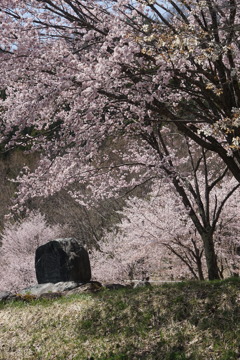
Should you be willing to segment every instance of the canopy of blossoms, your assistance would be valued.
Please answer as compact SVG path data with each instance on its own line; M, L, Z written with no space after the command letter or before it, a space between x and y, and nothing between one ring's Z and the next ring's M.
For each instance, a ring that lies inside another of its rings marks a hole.
M141 182L150 177L150 170L160 171L165 158L160 150L162 131L169 122L199 145L216 152L227 165L236 179L240 181L239 132L240 113L239 108L240 95L239 82L239 6L235 0L177 1L170 0L161 2L147 0L135 1L100 1L40 0L22 1L2 0L0 9L1 33L0 75L1 99L1 142L6 145L5 151L16 145L42 152L39 166L31 176L26 168L20 180L22 184L20 202L24 202L28 196L48 195L76 181L87 183L99 198L108 190L111 197L112 191L126 187L126 170L130 168L133 174L144 167ZM116 158L105 154L98 155L106 141L117 142L123 137L130 146L117 151ZM108 177L109 170L116 170L118 177ZM132 181L132 187L140 181L136 176Z

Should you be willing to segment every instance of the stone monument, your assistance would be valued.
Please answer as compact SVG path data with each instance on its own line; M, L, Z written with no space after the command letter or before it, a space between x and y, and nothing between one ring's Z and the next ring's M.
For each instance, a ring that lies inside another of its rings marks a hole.
M50 283L54 283L72 281L79 283L85 283L90 281L91 277L91 271L88 253L80 243L74 238L65 238L61 239L55 239L37 248L35 256L35 267L37 280L39 284Z

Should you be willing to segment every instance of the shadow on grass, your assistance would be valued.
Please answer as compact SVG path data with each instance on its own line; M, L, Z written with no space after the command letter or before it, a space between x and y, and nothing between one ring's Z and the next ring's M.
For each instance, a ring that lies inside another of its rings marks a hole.
M188 283L137 290L127 290L111 292L104 292L97 295L99 306L86 312L83 317L78 323L75 329L80 339L96 342L104 342L108 338L109 350L97 355L96 359L107 360L129 359L146 360L240 360L240 308L238 304L238 297L240 285L240 280L229 280L224 282ZM92 360L96 360L93 353ZM119 342L119 347L115 346Z

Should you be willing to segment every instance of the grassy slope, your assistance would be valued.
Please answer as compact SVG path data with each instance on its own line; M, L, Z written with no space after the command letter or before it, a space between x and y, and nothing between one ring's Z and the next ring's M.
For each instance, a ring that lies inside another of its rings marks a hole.
M230 279L219 282L202 282L166 284L161 286L131 290L103 291L96 294L77 295L56 300L33 301L28 303L16 302L9 304L1 304L0 313L0 360L21 360L25 359L40 360L71 360L93 360L97 359L106 360L135 359L190 360L199 359L209 360L213 359L230 360L240 359L240 279Z

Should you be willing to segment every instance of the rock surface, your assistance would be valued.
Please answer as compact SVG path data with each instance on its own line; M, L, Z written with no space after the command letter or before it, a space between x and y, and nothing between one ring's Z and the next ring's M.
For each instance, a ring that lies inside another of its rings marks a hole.
M22 295L29 294L39 296L43 294L50 293L59 293L71 290L76 288L82 285L81 283L78 283L71 281L67 282L51 283L40 284L37 284L31 287L26 288L18 292L18 294Z
M25 288L20 291L16 293L12 293L7 291L0 292L0 302L15 301L15 300L26 301L30 301L41 298L49 299L53 299L74 294L86 293L94 293L103 289L112 290L116 290L126 288L131 288L131 285L113 284L108 284L104 285L97 281L91 281L87 283L78 283L71 281L67 282L51 283L37 284L33 286Z
M142 281L138 281L138 282L134 284L133 288L138 288L147 286L151 286L150 282L147 280L148 281L144 280Z
M117 290L122 289L128 287L128 286L120 284L112 283L114 284L105 284L105 288L109 289L110 290Z
M37 280L39 284L52 283L67 282L71 281L79 283L85 283L90 281L91 277L91 271L88 253L80 243L74 238L66 238L64 239L57 239L49 242L37 248L35 258L35 267Z
M68 291L64 294L68 295L77 294L85 292L89 292L92 293L97 292L103 288L102 284L100 282L96 281L91 281L91 282L84 284L78 287Z
M4 301L14 299L14 295L10 292L6 291L0 291L0 301Z

